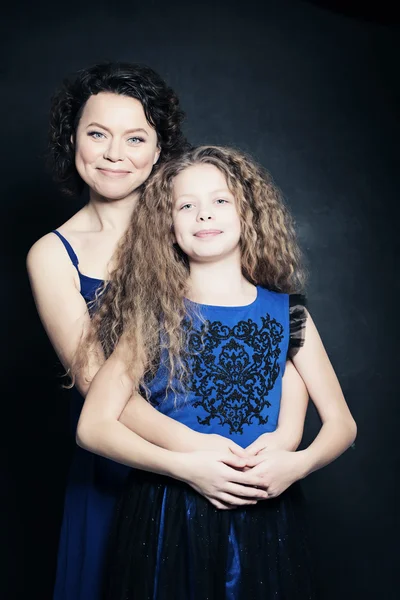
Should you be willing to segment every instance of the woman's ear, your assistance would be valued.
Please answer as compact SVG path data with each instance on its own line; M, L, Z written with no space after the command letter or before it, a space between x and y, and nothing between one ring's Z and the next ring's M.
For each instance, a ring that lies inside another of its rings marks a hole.
M161 147L158 145L157 144L157 148L153 162L153 166L154 165L157 163L161 153Z

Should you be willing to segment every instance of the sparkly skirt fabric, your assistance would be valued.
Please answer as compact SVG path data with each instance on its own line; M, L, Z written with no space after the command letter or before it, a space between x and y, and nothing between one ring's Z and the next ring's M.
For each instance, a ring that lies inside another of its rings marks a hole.
M119 504L112 532L105 595L106 600L307 600L314 599L309 555L303 526L301 489L297 483L278 498L262 501L245 509L217 510L206 500L187 485L168 478L133 470Z

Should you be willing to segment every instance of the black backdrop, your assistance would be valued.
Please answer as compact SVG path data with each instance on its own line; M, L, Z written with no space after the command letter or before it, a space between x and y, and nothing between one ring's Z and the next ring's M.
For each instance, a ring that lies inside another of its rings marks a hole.
M311 273L309 287L310 308L335 367L359 429L356 448L304 482L321 585L324 600L395 598L394 560L398 544L394 533L395 511L394 470L397 455L397 411L394 329L397 321L395 279L397 216L397 148L399 136L399 33L389 12L359 11L350 3L316 2L285 0L236 2L225 0L196 3L153 0L109 3L99 2L15 3L6 8L2 38L1 182L2 312L5 335L2 347L2 497L1 524L4 535L0 597L5 599L30 598L50 599L68 462L73 445L67 430L67 394L60 390L59 367L37 317L25 272L25 256L31 244L40 236L64 222L81 204L61 197L44 167L49 98L63 77L77 69L108 58L147 63L160 72L179 93L187 115L186 132L192 142L234 145L250 152L270 170L294 212ZM318 417L310 407L303 444L311 440L318 428Z

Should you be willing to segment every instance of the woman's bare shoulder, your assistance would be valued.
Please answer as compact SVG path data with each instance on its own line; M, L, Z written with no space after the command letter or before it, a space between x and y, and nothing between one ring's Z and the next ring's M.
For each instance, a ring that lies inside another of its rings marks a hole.
M45 260L47 264L50 261L57 264L60 260L65 264L66 253L62 243L58 236L52 231L39 238L30 248L27 255L27 263L28 269L37 263L41 264ZM55 229L69 241L77 237L77 233L85 227L86 217L84 209L81 209L65 222Z

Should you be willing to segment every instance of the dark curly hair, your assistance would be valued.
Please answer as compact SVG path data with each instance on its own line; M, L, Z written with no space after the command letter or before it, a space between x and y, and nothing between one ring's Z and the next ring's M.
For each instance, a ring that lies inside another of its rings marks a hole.
M75 80L64 80L63 84L53 97L51 103L48 158L55 180L60 183L63 191L70 195L81 194L84 184L75 167L75 135L85 104L90 97L104 91L131 97L140 101L149 124L155 128L161 150L160 158L157 164L176 156L188 149L189 145L181 129L184 114L180 107L177 95L152 68L144 65L116 62L106 62L78 71Z

